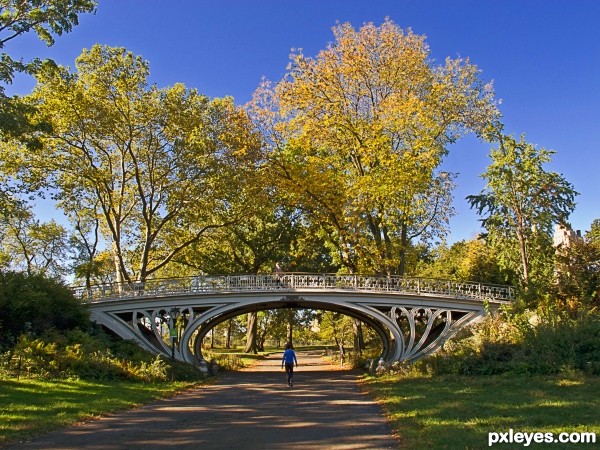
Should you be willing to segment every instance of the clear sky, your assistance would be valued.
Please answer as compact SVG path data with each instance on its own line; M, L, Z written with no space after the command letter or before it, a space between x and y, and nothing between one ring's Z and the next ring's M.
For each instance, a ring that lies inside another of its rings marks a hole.
M50 57L60 64L73 67L75 58L85 49L96 43L124 47L149 61L152 82L162 88L180 82L211 97L233 96L239 105L247 102L263 76L277 82L284 74L291 48L302 48L306 55L313 56L334 39L330 28L338 22L350 22L356 29L366 22L381 24L386 16L402 27L426 36L433 59L442 62L447 56L468 58L480 68L485 81L493 80L498 98L502 100L501 109L506 132L517 136L525 132L527 142L556 151L549 169L561 173L580 193L571 222L574 229L588 230L592 221L600 216L600 0L229 0L100 0L97 14L80 16L80 24L70 33L57 38L55 46L48 48L34 36L21 37L8 43L5 49L13 58ZM468 206L464 196L479 193L484 186L481 176L489 162L489 145L468 137L451 147L443 169L459 173L454 204L458 214L451 221L450 242L473 237L480 229L477 215ZM28 94L35 82L29 78L20 77L6 92L10 94Z

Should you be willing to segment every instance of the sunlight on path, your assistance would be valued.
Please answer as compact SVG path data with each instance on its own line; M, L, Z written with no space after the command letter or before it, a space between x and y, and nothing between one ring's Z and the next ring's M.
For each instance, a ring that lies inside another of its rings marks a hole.
M281 364L282 353L276 353L239 372L223 372L215 382L170 398L161 400L135 410L123 412L42 436L30 442L21 443L13 448L69 450L73 449L126 450L199 449L243 449L248 450L325 448L329 450L384 449L398 448L398 444L379 406L359 389L360 371L340 370L338 365L329 363L320 357L320 352L298 352L299 367L295 370L294 387L287 387Z
M304 352L296 352L299 366L294 370L298 372L309 371L337 371L341 370L338 364L326 361L322 355L323 351L308 351ZM241 372L277 372L281 371L281 361L283 352L268 355L265 359L257 360L256 364L254 364L241 370Z

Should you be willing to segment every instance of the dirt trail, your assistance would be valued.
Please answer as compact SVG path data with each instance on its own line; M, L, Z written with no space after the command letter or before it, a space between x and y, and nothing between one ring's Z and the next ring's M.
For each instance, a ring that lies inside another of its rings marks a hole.
M252 367L239 372L222 373L215 384L206 386L129 411L118 413L101 419L47 434L29 442L21 443L10 448L61 449L96 449L100 450L125 449L264 449L378 449L397 448L398 444L379 406L360 391L358 384L359 372L342 370L325 362L316 353L298 353L299 367L295 370L294 387L288 388L285 382L285 373L281 368L281 354L276 354Z

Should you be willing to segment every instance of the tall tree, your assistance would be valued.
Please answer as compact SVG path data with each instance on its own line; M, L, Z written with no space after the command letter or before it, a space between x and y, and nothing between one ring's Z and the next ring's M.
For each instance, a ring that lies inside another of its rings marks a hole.
M495 250L483 238L479 237L474 239L456 242L449 247L442 245L437 246L428 257L421 259L416 275L424 277L455 279L461 281L467 281L500 284L510 284L511 280L509 272L501 270Z
M11 84L16 72L35 73L43 63L39 59L24 61L13 54L12 58L6 50L17 38L32 31L49 46L53 45L55 35L59 36L72 30L78 23L78 15L95 11L97 0L0 0L0 169L0 216L8 220L10 215L19 214L21 188L24 180L19 178L19 151L15 151L14 142L6 142L17 138L28 147L36 146L40 143L32 136L32 132L46 129L46 124L33 125L29 119L35 109L23 102L19 96L7 97L5 93L5 84Z
M492 88L479 80L477 68L468 61L447 59L444 65L436 65L429 57L429 50L423 37L401 29L387 19L380 27L368 23L357 31L347 22L333 28L335 41L313 59L295 51L285 78L275 86L265 83L258 89L250 108L258 126L262 129L274 173L292 203L310 213L312 219L326 231L347 269L353 271L402 272L409 238L444 233L444 224L450 213L448 179L437 171L449 146L470 129L478 132L496 116ZM443 178L446 184L440 192Z
M160 271L185 249L197 242L210 230L232 223L245 208L234 209L230 200L251 175L258 144L245 113L235 106L230 98L212 100L179 84L163 89L147 85L148 63L124 49L96 45L91 50L85 50L76 62L77 71L73 73L63 68L43 72L31 98L39 112L39 120L51 123L53 131L40 137L45 147L31 163L32 168L51 173L60 206L67 212L86 205L86 211L98 211L104 237L111 245L117 281L144 280Z
M354 319L341 313L339 313L328 311L322 311L320 315L320 320L319 324L320 330L319 335L323 338L332 342L336 348L342 345L346 346L353 329L354 323Z
M513 137L504 134L502 125L497 124L489 130L489 139L497 144L497 148L491 150L491 162L486 171L482 176L486 181L486 186L480 194L466 197L471 205L483 216L482 223L488 234L488 240L500 258L500 262L507 268L518 273L523 287L527 289L531 283L548 283L553 269L553 259L552 237L555 224L566 223L575 205L574 199L577 194L572 185L560 174L546 170L544 166L551 161L553 151L539 148L526 142L523 135L518 141Z

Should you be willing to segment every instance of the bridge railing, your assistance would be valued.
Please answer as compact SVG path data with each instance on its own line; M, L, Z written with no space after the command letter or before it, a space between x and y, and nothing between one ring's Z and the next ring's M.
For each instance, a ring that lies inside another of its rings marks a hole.
M279 291L312 290L333 290L362 291L419 295L431 295L473 299L484 301L509 302L515 298L515 289L509 286L416 277L352 275L286 273L279 275L258 274L213 276L198 276L164 279L153 279L142 282L102 284L89 287L74 287L74 293L82 302L110 301L138 296L149 297L156 297L176 294Z

